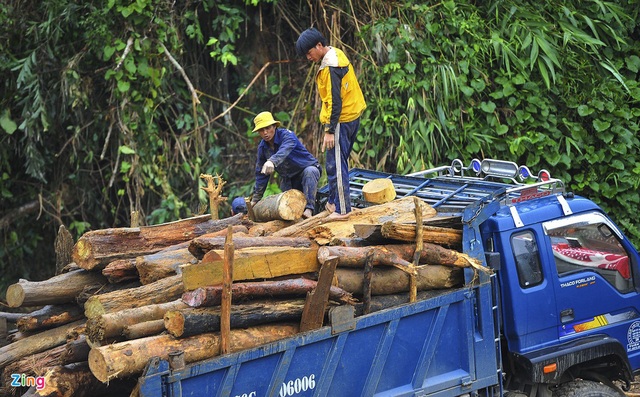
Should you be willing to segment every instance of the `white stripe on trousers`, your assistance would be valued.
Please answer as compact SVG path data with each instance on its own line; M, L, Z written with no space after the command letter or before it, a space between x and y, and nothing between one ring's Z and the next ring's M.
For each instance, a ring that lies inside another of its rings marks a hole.
M343 172L349 172L342 169L342 160L341 149L340 128L341 124L338 123L335 130L334 139L335 144L334 147L334 152L336 167L336 178L337 186L338 200L340 204L340 208L341 214L346 214L346 201L343 182L342 177Z

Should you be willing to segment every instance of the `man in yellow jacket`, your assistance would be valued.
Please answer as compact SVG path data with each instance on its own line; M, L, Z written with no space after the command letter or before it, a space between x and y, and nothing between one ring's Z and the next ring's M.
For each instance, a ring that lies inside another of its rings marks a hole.
M305 56L310 61L321 64L315 78L322 104L319 118L324 127L324 135L322 151L327 150L325 167L327 174L329 189L329 196L327 202L327 209L334 212L327 219L332 220L347 219L351 211L350 198L348 161L360 124L360 116L367 106L352 65L342 50L327 45L325 37L315 28L310 28L302 32L296 43L296 50L299 56Z

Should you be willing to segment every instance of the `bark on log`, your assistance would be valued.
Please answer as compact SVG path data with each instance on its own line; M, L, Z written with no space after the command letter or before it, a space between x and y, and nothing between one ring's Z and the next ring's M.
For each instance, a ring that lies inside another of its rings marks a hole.
M88 299L94 296L133 288L137 288L141 286L139 280L132 281L114 284L108 283L104 285L89 285L85 287L81 293L77 296L76 301L79 305L84 305Z
M304 305L304 300L274 301L267 301L236 305L232 306L230 317L230 328L245 328L261 324L269 323L299 321L301 317ZM219 331L221 325L220 308L193 308L168 311L164 317L164 327L173 337L182 338L204 333Z
M290 226L296 222L292 221L275 220L267 222L256 223L249 229L247 234L250 236L268 236L280 230Z
M369 258L371 266L392 266L410 274L416 272L412 268L411 263L403 258L395 252L389 249L385 246L377 246L373 247L320 247L318 251L318 261L323 264L330 258L336 257L338 262L338 266L347 267L363 267Z
M100 381L107 382L112 379L126 377L139 374L144 368L150 358L156 356L167 360L171 352L183 351L186 364L213 357L219 354L219 333L206 333L182 339L176 339L170 335L155 336L117 343L92 349L89 355L89 365L92 372ZM288 337L298 332L298 326L294 324L282 324L280 325L266 325L232 331L230 345L232 351L242 350Z
M339 267L363 267L365 262L366 257L370 251L381 252L380 256L385 253L390 253L388 258L393 258L392 253L406 262L412 260L413 256L414 246L407 244L390 244L386 245L359 247L344 247L338 246L320 247L318 251L318 259L321 263L327 256L339 256ZM443 265L463 268L481 266L479 261L470 257L466 254L453 250L447 249L435 244L424 243L420 255L419 264Z
M19 331L24 332L42 330L57 327L83 318L84 316L83 309L78 305L74 303L69 304L55 305L48 305L37 311L23 316L15 323Z
M0 312L0 313L0 318L4 319L8 322L12 323L16 323L19 319L25 315L25 313L2 312Z
M234 283L232 287L232 293L235 302L239 302L250 299L273 297L296 296L303 296L314 289L317 285L317 281L302 278L279 280L269 280L261 282ZM201 287L194 290L185 292L182 296L182 301L190 307L207 307L219 305L221 301L222 286L213 286ZM330 299L345 304L353 304L355 301L349 293L334 286L330 288Z
M168 302L176 299L180 297L184 291L184 287L182 281L182 276L178 275L162 279L153 283L136 288L121 290L99 295L92 296L85 304L85 317L92 318L104 314L130 308L140 307L152 304Z
M35 306L73 302L87 285L100 286L107 284L106 278L99 273L84 271L86 270L77 270L58 275L42 281L28 281L21 278L18 283L10 285L7 290L6 297L7 302L10 307Z
M119 283L124 281L135 280L139 279L138 273L133 259L120 259L111 262L102 270L102 274L108 279L109 283Z
M167 303L153 304L114 312L101 315L87 320L86 331L87 336L91 341L98 342L112 338L121 336L125 326L130 326L138 323L155 320L162 319L167 311L183 309L189 306L179 299Z
M277 247L252 247L234 251L234 281L251 280L264 278L268 279L280 276L306 273L318 271L319 267L317 259L317 247L303 248ZM192 290L196 288L211 285L217 285L222 283L222 260L210 262L203 262L193 265L182 266L182 279L186 290ZM211 250L207 255L217 252L217 250Z
M157 252L167 247L188 241L203 234L225 229L228 225L238 225L243 223L243 213L235 216L219 220L212 220L210 216L204 215L153 226L144 226L136 228L114 228L91 231L84 234L75 244L72 257L79 267L89 270L96 268L102 268L112 261L119 259L128 259Z
M376 205L352 211L350 217L346 220L327 222L325 220L326 215L321 216L317 215L304 221L274 233L273 236L307 236L313 238L321 245L326 245L334 238L347 238L355 236L354 224L381 224L388 221L400 223L410 223L415 221L415 217L414 213L415 207L412 197L404 197L387 203ZM436 215L436 210L424 202L420 201L423 217L425 219L430 218ZM320 228L322 233L316 232L314 233L314 228Z
M417 290L450 288L462 285L463 281L462 269L436 265L429 265L417 267ZM371 291L372 295L383 295L392 294L409 291L409 275L395 268L374 268L372 272L371 283ZM363 282L362 271L358 269L337 268L336 273L337 285L344 290L358 296L363 289Z
M29 355L41 352L66 343L68 332L85 321L80 319L79 321L41 332L17 341L0 348L0 368L5 366L10 363Z
M379 179L374 179L366 183L362 188L363 198L370 203L379 204L390 202L396 198L396 192L392 181L387 178L377 178Z
M300 219L304 211L306 204L306 199L304 195L301 191L295 189L291 189L281 193L265 197L253 206L254 221L259 222L263 222L275 220L283 220L288 221Z
M422 242L454 247L460 247L462 242L462 230L430 226L422 226L423 237ZM385 222L381 227L381 233L385 238L402 241L411 242L415 242L416 238L416 228L415 224L403 224L392 222Z
M159 334L165 330L163 318L155 320L147 321L127 326L125 326L122 333L125 339L131 340L140 338Z
M98 395L120 395L126 389L115 384L111 385L103 384L91 373L88 362L83 362L49 368L44 377L44 388L35 392L34 397L90 397ZM126 387L130 390L131 386Z
M180 274L180 266L187 264L194 264L199 261L192 255L187 246L183 248L169 251L161 251L154 254L137 257L135 263L140 280L143 285L149 284L164 278Z

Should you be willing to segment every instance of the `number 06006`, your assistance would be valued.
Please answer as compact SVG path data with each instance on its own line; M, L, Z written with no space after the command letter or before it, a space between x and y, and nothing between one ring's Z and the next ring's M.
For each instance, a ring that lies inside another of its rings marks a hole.
M282 384L280 389L279 396L282 397L292 396L308 390L314 389L316 385L315 380L315 373L310 375L299 378L294 379Z

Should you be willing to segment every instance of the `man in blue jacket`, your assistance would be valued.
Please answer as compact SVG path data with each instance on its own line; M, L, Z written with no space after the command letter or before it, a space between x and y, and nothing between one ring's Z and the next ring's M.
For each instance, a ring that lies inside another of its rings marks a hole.
M258 146L255 173L255 186L251 205L255 205L262 197L268 184L271 175L277 170L280 180L280 190L285 191L293 188L303 192L307 201L303 215L303 218L311 217L314 209L318 183L321 173L321 168L318 161L305 147L296 136L294 132L280 127L281 123L275 120L270 112L266 111L258 114L254 119L255 127L252 132L258 132L262 139Z

